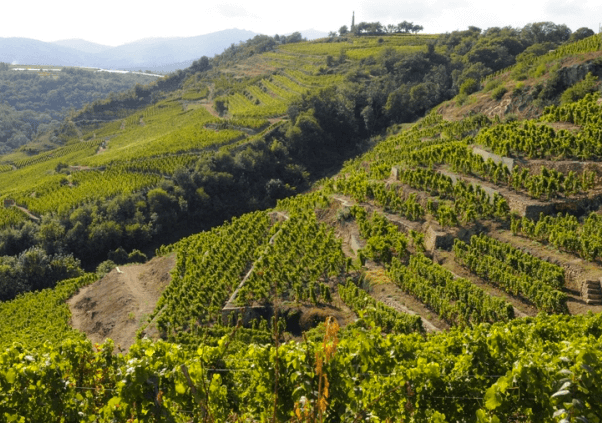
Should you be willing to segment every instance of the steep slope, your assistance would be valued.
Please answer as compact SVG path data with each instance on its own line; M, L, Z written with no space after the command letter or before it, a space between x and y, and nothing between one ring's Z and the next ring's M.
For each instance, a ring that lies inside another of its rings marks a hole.
M107 338L114 340L119 352L127 352L136 339L138 332L146 326L148 317L153 311L161 293L169 283L170 279L169 273L174 264L173 257L163 257L154 259L144 264L122 266L113 270L102 279L97 282L82 289L67 302L71 312L71 325L76 329L85 333L92 342L103 343ZM143 335L157 337L157 331L148 328Z
M208 228L232 216L274 205L276 200L305 189L311 181L338 171L342 162L368 147L368 137L384 131L391 123L409 121L454 93L455 62L451 61L447 37L396 34L384 37L344 37L334 42L300 43L260 36L227 50L213 59L201 58L188 69L117 96L98 101L73 114L53 135L67 144L59 150L36 155L21 154L5 159L0 177L2 188L0 198L40 218L44 224L25 225L26 214L5 213L4 226L17 223L16 234L9 228L2 232L1 254L15 255L35 245L52 254L59 252L73 253L90 270L121 245L128 250L146 248L151 239L157 244L175 241L171 234ZM599 49L599 37L595 36L558 51L550 60ZM541 63L534 61L528 63L537 73ZM477 35L470 31L459 35L472 39ZM477 66L466 62L466 72Z
M502 113L489 116L464 109L468 116L454 115L454 110L484 95L464 89L453 103L438 107L412 125L394 126L332 176L321 179L307 193L291 196L272 174L265 191L277 203L274 209L259 208L204 231L157 249L158 262L176 254L171 279L148 319L168 342L140 339L122 356L111 341L93 348L65 326L70 315L60 308L60 325L44 329L35 306L43 294L28 294L0 308L33 324L14 333L39 347L10 346L0 358L0 409L8 419L86 420L209 421L227 420L322 421L396 420L403 421L596 421L601 414L602 330L601 299L602 112L598 82L591 76L564 81L562 66L600 48L592 39L493 76L493 99L502 105L509 76L515 71L542 73L542 93L527 119ZM233 194L242 199L261 167L286 169L298 162L283 163L289 149L299 148L315 162L337 157L321 144L348 147L331 133L371 134L367 127L355 132L343 127L357 122L352 119L327 124L327 117L350 116L327 106L349 104L362 93L348 89L349 79L374 80L361 73L286 73L228 82L226 76L245 74L245 66L213 71L220 76L208 86L202 75L188 75L173 97L108 124L81 121L72 131L85 138L96 132L114 136L95 156L70 149L62 157L98 166L93 177L107 185L117 162L135 175L158 165L175 183L149 181L150 192L116 201L89 203L52 222L52 214L43 218L44 233L61 235L59 226L68 219L75 234L91 216L99 226L100 216L126 215L125 231L140 235L134 222L152 206L155 214L148 225L170 225L168 210L205 208L228 198L214 192L237 178L247 181ZM186 171L175 139L183 139L186 155L195 155L194 143L204 131L193 124L201 120L220 133L246 122L248 129L280 111L284 101L272 101L285 78L295 82L302 100L291 104L286 133L270 132L265 142L242 139L209 154L192 170ZM299 55L309 68L316 55L299 52L319 49L328 57L329 45L288 45L280 57L268 53L270 70ZM141 286L124 269L87 288L107 310L116 304L101 301L107 283ZM228 121L210 115L205 97L214 94L227 104ZM56 181L56 191L90 190L74 171L69 179ZM90 277L61 285L53 301L92 281ZM95 247L108 240L97 234L117 233L120 227L109 224L93 230ZM378 101L357 110L364 123L374 123ZM433 50L410 57L412 61L440 59ZM183 191L195 192L205 203L187 203ZM39 343L53 334L64 342L58 346ZM429 83L422 80L410 90L416 98ZM144 145L165 149L160 157L144 151ZM591 70L597 65L588 58L578 65ZM59 157L41 157L38 166L46 165ZM155 124L156 138L144 131ZM473 80L471 90L487 89ZM323 89L305 94L313 83ZM10 331L4 331L2 342L10 341ZM403 104L403 92L391 96ZM301 341L297 331L309 328ZM350 61L339 65L349 71Z

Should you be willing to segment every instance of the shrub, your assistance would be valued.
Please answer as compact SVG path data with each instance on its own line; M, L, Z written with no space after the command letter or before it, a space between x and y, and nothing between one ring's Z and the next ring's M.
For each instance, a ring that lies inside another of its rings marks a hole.
M504 86L500 86L493 90L492 94L492 98L496 100L500 100L504 95L507 91L507 88Z
M537 78L545 74L547 70L547 68L545 64L543 63L538 66L532 72L533 77Z
M128 256L128 263L145 263L148 259L146 255L140 251L135 249Z
M464 94L458 94L455 99L456 101L456 106L461 106L465 103L468 98L468 95Z
M109 252L108 257L108 259L118 265L122 265L127 263L128 261L128 255L124 248L120 246L117 250Z
M469 95L479 90L479 84L475 79L471 78L467 78L461 85L461 86L459 91L460 95Z
M483 90L483 91L488 92L498 87L502 84L501 80L497 79L493 79L489 81L488 81L485 86Z
M512 77L516 80L520 81L524 80L528 78L528 73L530 68L528 64L526 63L517 63L516 67L514 69L511 74Z
M106 260L98 265L96 272L97 276L100 278L104 277L107 274L117 266L114 262L110 260Z
M525 86L526 85L522 82L520 82L515 85L512 95L515 96L517 96L525 92L526 91Z
M576 83L572 86L566 89L561 96L561 104L563 104L577 101L583 98L588 94L596 91L598 83L598 77L591 74L590 71L583 80Z

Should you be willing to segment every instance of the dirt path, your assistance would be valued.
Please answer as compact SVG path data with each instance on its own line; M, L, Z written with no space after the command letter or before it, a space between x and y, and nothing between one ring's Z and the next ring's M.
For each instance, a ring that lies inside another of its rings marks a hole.
M99 281L83 289L67 302L72 314L71 324L75 328L85 333L92 342L100 343L109 338L115 340L116 352L126 352L135 341L137 332L146 321L148 316L152 313L161 294L171 279L169 271L175 266L175 254L165 257L158 257L144 264L123 266L113 270ZM155 328L150 327L145 330L145 335L156 338L159 334Z
M428 332L436 332L449 329L449 325L430 310L422 303L411 295L407 294L393 284L383 284L373 286L369 295L388 306L395 309L400 312L412 315L420 315L424 329Z
M212 116L220 118L221 117L213 107L213 104L211 103L198 103L207 110Z
M278 117L270 118L267 119L270 125L272 125L276 123L280 122L288 118L288 115Z
M40 218L36 216L30 211L26 208L21 206L16 205L13 207L15 207L23 212L28 215L31 219L35 221L39 221L40 219Z

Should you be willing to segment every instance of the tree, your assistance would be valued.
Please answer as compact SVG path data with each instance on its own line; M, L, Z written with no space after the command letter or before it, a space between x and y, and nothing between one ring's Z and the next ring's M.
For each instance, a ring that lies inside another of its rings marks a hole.
M214 108L219 115L222 116L227 110L226 104L224 99L216 99L214 102Z
M521 31L521 37L530 44L533 44L547 42L552 42L558 44L565 42L570 38L572 32L565 24L557 25L552 22L540 22L536 23L532 23L525 26Z
M555 49L556 46L555 43L549 42L534 44L528 47L521 53L516 57L516 62L526 61L530 60L536 57L546 54L551 50Z
M475 63L480 62L485 66L492 69L494 71L504 68L510 65L514 62L514 58L508 52L507 48L499 45L493 44L475 48L468 53L466 57L470 63Z
M413 25L411 29L411 33L412 32L415 34L423 30L423 26L419 25Z
M397 32L404 33L408 33L412 31L414 27L413 23L404 20L404 21L398 24L397 27Z
M578 29L569 37L569 42L575 42L588 37L595 35L594 31L586 27L582 27Z
M283 43L295 43L299 42L304 41L304 40L301 33L299 32L295 32L293 33L287 37L282 36L283 40L285 37L285 42Z
M339 28L339 32L340 36L342 36L346 35L349 31L347 26L345 25L344 25Z
M39 243L47 253L54 254L62 251L64 243L65 229L63 225L61 225L58 219L46 216L43 220L38 233L38 239Z
M202 72L207 70L210 68L210 64L209 59L207 56L202 56L201 58L193 62L190 68L192 72Z

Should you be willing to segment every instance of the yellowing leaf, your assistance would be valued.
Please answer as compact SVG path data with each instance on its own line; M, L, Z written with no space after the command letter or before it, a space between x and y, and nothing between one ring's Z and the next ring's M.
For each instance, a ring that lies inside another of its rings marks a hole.
M176 387L176 392L179 394L184 394L186 391L186 387L181 383L176 383L175 389Z

